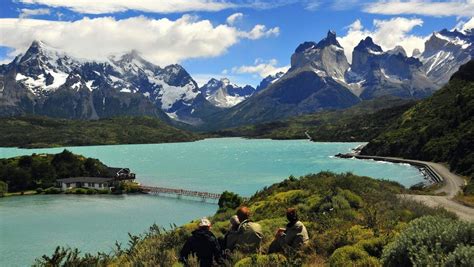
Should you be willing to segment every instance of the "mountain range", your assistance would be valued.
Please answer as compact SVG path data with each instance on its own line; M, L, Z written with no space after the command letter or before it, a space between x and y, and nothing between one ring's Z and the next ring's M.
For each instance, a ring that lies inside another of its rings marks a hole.
M393 96L411 99L419 99L429 96L442 86L457 69L472 58L474 35L472 31L443 30L432 34L426 42L423 53L414 50L410 58L401 46L385 51L368 36L354 48L351 64L346 58L343 47L339 43L334 32L330 31L324 39L318 42L309 41L299 45L291 57L291 68L285 73L279 73L267 77L255 88L249 85L239 86L226 79L211 79L201 88L182 66L175 64L162 68L145 60L135 51L110 57L101 61L89 61L72 57L58 49L39 41L34 41L25 53L17 56L10 64L0 65L0 116L13 116L31 114L74 119L96 119L124 115L147 115L157 117L169 123L180 122L204 129L214 129L270 121L297 115L327 110L348 108L362 101L385 96Z

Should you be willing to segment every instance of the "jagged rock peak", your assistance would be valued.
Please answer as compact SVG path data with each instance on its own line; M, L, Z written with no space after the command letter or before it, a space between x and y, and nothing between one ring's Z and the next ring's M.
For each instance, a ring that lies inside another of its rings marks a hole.
M342 47L337 40L335 31L329 30L326 37L319 42L316 46L318 48L323 48L332 45L334 45L342 48Z
M314 48L318 48L321 49L328 46L333 45L337 46L341 48L343 48L342 47L337 40L335 32L330 30L329 32L328 30L327 36L319 42L317 43L313 41L308 41L301 44L296 48L295 53L300 53Z
M298 53L306 51L306 50L314 48L316 45L316 43L312 41L308 42L305 42L301 44L296 48L295 53Z
M417 58L421 56L421 51L417 48L415 48L412 53L412 57L413 57Z
M369 36L370 37L366 37L363 41L362 39L357 46L353 49L360 51L365 50L367 50L367 52L374 52L379 53L383 52L382 48L378 45L374 43L373 39Z
M407 54L404 48L403 47L398 45L399 46L397 46L391 50L388 51L389 54L397 55L400 54L405 57L407 57Z

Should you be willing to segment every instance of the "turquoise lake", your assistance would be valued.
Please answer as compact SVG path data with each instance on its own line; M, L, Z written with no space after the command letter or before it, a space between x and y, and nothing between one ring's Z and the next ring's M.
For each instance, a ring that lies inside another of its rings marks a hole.
M407 187L424 180L416 168L403 164L384 163L367 160L344 159L334 158L333 155L349 151L362 143L316 143L303 140L250 140L238 138L220 138L187 143L99 146L75 147L66 147L72 152L99 159L107 165L117 167L127 167L137 174L137 181L143 184L205 191L219 193L225 190L233 191L245 196L250 196L258 190L293 175L298 176L321 171L345 172L397 181ZM180 225L196 218L213 214L217 208L215 204L189 200L145 195L117 196L97 196L41 195L39 196L9 197L0 200L0 266L24 266L33 263L34 259L44 254L51 254L57 245L79 248L82 252L111 251L116 241L126 243L128 239L127 233L138 234L143 232L154 223L166 227L172 224ZM35 153L57 153L65 148L36 149L0 148L0 157L4 158Z

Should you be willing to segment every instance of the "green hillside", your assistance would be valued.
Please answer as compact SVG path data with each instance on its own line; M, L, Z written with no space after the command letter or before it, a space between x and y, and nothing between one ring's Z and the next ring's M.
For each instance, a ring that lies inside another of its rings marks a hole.
M429 98L422 101L407 111L386 130L374 139L363 149L362 153L369 155L392 156L448 163L452 170L462 175L474 176L474 60L461 67L449 83Z
M380 134L386 127L395 121L398 117L415 104L413 101L389 97L365 101L353 107L343 110L322 112L290 118L286 120L222 130L215 133L221 136L242 136L252 138L295 139L307 138L304 131L307 131L315 141L331 141L335 142L356 141L368 141Z
M32 148L41 147L70 146L99 145L130 144L175 142L194 141L200 139L199 135L182 130L170 126L158 119L149 117L118 117L96 120L76 120L56 119L44 117L16 117L14 118L0 118L0 146L7 147L11 146Z
M323 172L298 178L292 177L259 191L246 203L252 212L252 219L261 225L264 236L261 254L249 254L237 251L231 254L226 266L383 266L430 266L434 265L447 266L468 266L474 257L473 242L474 225L454 220L454 216L442 209L433 209L416 202L399 199L395 194L406 191L402 186L394 182L376 180L351 174L338 174ZM106 253L79 255L77 250L59 248L52 254L38 259L37 265L45 266L176 266L179 251L182 247L185 240L197 226L197 221L166 231L154 225L142 236L131 236L128 245L117 245L112 253ZM285 210L289 207L297 208L301 220L306 225L310 239L308 246L301 252L289 251L281 255L266 253L276 230L286 225ZM210 218L213 224L212 230L218 238L229 228L229 219L235 212L235 208L241 204L233 193L225 193L225 198L220 200L220 208L216 214Z

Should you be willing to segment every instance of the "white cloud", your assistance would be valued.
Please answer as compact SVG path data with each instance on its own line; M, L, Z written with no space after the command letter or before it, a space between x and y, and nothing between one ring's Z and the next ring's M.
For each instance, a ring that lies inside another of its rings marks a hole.
M305 6L305 9L310 11L314 11L320 8L321 4L320 0L311 0L307 2Z
M353 49L360 41L368 36L372 37L375 43L381 46L385 51L393 48L398 45L402 46L406 51L409 56L415 48L423 51L425 42L427 37L423 36L418 36L410 34L414 27L422 26L424 22L420 19L410 19L398 17L387 20L373 20L374 29L372 30L365 29L359 20L356 20L355 22L348 26L348 31L346 35L337 39L344 48L347 57L350 63L351 62Z
M244 16L243 13L235 13L231 15L226 19L227 24L232 25L239 20L241 20L243 17Z
M244 73L251 74L257 74L262 78L275 74L279 72L287 72L290 66L287 66L277 67L278 63L276 59L271 59L267 61L260 59L256 59L254 63L254 65L245 65L238 67L231 68L234 73L238 73L240 74Z
M176 20L162 19L152 19L142 16L134 17L120 20L110 17L104 17L91 19L87 17L73 22L26 19L0 19L0 45L13 48L15 53L23 52L30 45L33 40L41 40L76 57L99 60L104 59L112 54L119 54L135 49L146 59L157 64L161 65L179 62L191 58L214 57L225 53L227 49L242 39L257 39L274 35L274 28L266 31L263 25L254 26L260 29L256 35L254 27L249 33L224 24L214 26L209 20L199 20L194 16L185 15Z
M409 14L414 14L439 17L444 16L463 16L467 17L474 16L474 0L460 0L438 1L426 0L428 1L414 0L403 1L395 0L386 0L369 4L365 7L365 11L369 13L390 15Z
M28 18L33 16L44 15L48 15L52 12L49 11L51 10L47 8L33 9L29 9L23 8L25 9L21 9L21 12L19 16L21 18Z
M259 24L255 25L251 31L247 32L241 32L241 36L252 40L261 39L259 38L267 37L278 36L279 34L279 27L275 27L267 30L265 25L264 25Z
M75 12L87 14L101 14L121 12L128 10L133 10L158 13L170 13L196 11L219 11L225 9L236 7L236 5L226 1L214 0L101 0L97 1L93 0L18 0L25 4L39 4L57 8L57 7L61 7L69 9Z

